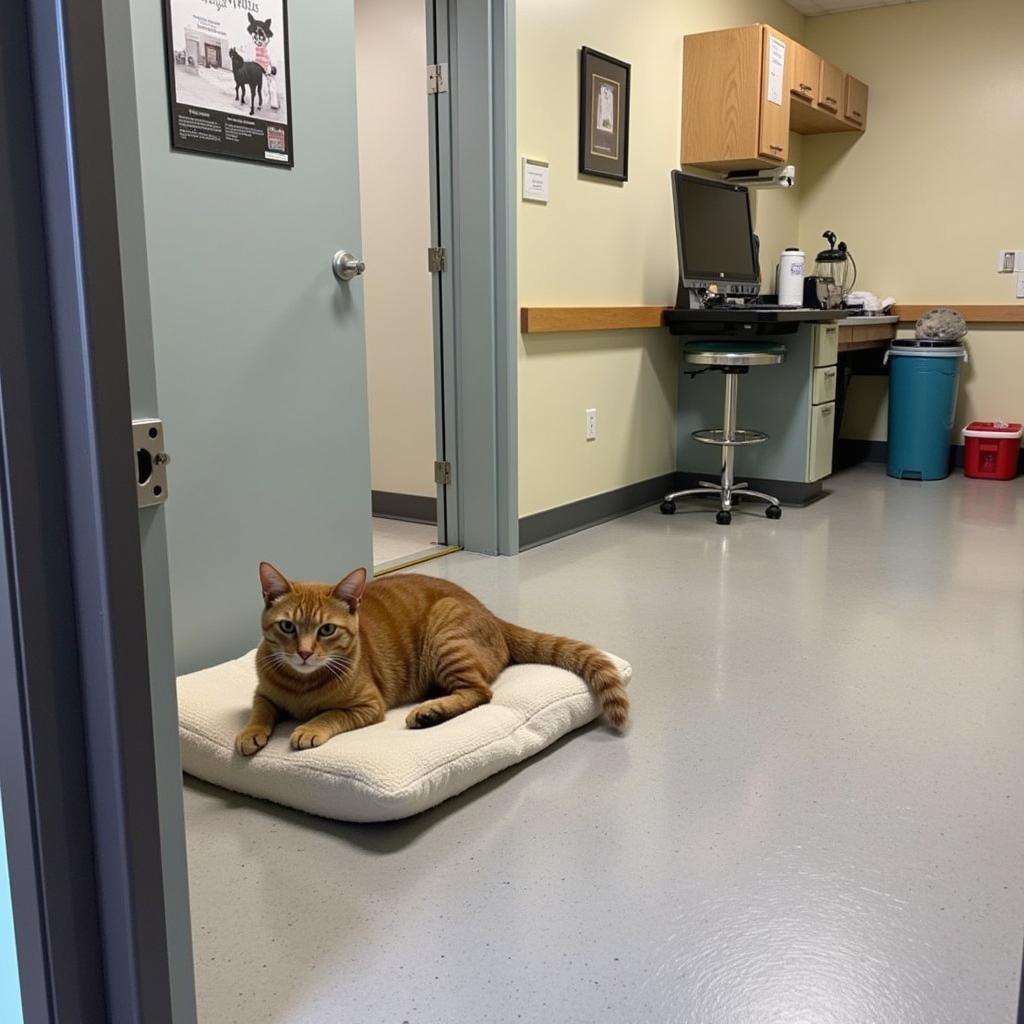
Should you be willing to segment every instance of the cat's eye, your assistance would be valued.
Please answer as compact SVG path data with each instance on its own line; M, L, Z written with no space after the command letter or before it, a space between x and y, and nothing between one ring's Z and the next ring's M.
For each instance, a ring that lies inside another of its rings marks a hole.
M288 635L294 635L296 631L295 624L289 620L281 620L277 622L278 628L284 633Z
M325 623L319 627L318 634L322 637L331 637L336 631L336 625L329 623Z

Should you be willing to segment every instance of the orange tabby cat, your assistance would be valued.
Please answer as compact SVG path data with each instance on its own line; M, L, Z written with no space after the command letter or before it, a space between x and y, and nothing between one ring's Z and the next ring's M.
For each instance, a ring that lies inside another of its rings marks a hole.
M260 576L265 604L262 619L263 639L256 656L258 681L249 722L236 739L236 750L250 756L265 746L280 717L300 720L290 739L294 749L317 747L338 734L382 721L386 709L419 700L405 720L410 729L435 725L490 701L492 681L512 662L558 665L582 676L596 693L606 719L618 729L625 725L630 705L619 675L610 659L594 647L573 640L531 631L499 620L469 593L449 581L416 575L390 575L368 584L366 570L358 568L337 584L292 582L267 563L260 563Z

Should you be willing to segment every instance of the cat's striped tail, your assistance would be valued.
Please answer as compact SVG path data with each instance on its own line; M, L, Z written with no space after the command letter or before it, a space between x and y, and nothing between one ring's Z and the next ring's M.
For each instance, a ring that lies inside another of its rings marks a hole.
M629 699L618 670L608 656L593 646L568 638L536 632L507 622L501 622L503 633L508 646L511 663L551 665L566 669L582 677L589 685L599 700L604 717L614 727L621 730L625 727L629 712Z

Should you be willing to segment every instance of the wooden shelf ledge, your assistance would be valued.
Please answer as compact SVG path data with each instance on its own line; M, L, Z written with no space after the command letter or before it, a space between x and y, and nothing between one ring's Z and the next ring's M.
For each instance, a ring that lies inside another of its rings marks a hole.
M657 328L663 326L663 316L666 306L630 306L626 307L525 307L521 308L520 329L523 334L579 332L632 329Z
M897 305L894 311L900 318L900 323L913 323L928 310L942 306L947 306L958 311L967 323L984 324L1024 324L1024 301L1016 305L992 305L941 303L935 303L926 305L916 304Z
M521 307L520 329L523 334L590 332L614 330L659 328L664 325L664 313L671 307L655 306L571 307ZM957 310L969 324L1009 325L1024 324L1024 302L1016 305L945 304ZM899 305L894 309L901 323L912 323L928 310L944 304L935 303L928 305Z

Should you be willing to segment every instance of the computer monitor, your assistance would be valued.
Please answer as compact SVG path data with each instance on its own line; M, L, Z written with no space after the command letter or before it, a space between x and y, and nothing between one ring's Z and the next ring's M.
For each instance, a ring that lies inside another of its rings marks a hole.
M759 289L758 245L753 231L748 191L745 187L686 174L674 169L672 179L681 283L679 299L683 299L684 289L706 289L713 283L725 294L757 296Z

